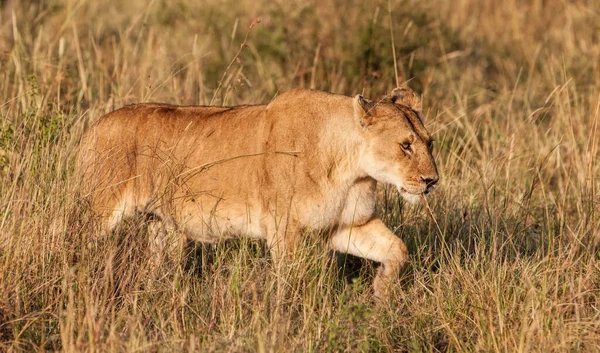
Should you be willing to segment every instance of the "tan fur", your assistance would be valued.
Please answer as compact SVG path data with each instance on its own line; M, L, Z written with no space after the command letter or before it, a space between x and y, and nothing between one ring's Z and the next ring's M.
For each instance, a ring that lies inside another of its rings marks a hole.
M420 100L409 88L395 89L388 100L377 102L369 101L358 95L354 98L317 91L298 89L283 93L267 105L227 107L186 107L156 104L138 104L125 107L104 116L83 137L76 172L83 177L84 194L89 195L94 212L101 217L107 232L123 218L138 212L150 214L197 241L212 242L228 237L245 236L267 239L275 261L294 248L295 241L303 229L334 229L330 242L332 248L383 263L374 282L376 295L382 295L390 279L397 275L407 259L406 246L374 214L376 181L394 184L405 198L415 201L437 181L437 170L429 147L430 137L419 116Z

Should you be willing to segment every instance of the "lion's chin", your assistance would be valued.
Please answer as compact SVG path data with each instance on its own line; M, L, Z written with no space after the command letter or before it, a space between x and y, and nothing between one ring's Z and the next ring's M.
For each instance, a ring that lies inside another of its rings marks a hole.
M398 190L400 194L404 199L410 203L414 204L418 204L420 202L421 198L421 194L417 194L408 192L406 189L402 188L398 188Z

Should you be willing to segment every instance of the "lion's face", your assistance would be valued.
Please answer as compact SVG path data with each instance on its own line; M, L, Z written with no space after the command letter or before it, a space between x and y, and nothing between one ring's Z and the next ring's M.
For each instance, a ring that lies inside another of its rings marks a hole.
M391 96L391 101L378 103L366 100L360 96L355 97L355 112L361 126L365 142L361 157L361 166L370 176L378 181L395 185L402 196L410 202L416 202L420 199L421 195L429 192L437 182L439 178L436 165L432 154L432 141L419 116L420 103L417 97L409 88L395 89Z

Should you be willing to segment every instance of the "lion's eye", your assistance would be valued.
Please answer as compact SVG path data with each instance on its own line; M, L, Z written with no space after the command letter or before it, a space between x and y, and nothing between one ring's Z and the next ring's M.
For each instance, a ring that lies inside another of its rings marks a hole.
M401 146L402 149L408 152L412 152L412 147L410 143L402 143Z

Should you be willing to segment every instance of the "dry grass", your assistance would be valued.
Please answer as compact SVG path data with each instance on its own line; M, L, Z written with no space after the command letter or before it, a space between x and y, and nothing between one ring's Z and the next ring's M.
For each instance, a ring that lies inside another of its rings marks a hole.
M480 0L374 1L190 1L0 0L0 351L320 351L600 351L600 7L597 1ZM406 206L392 189L382 188L378 213L410 247L411 265L400 280L394 299L379 306L373 305L368 284L374 266L365 263L359 276L347 281L339 272L340 265L316 235L307 238L306 249L281 277L273 270L262 244L246 241L195 248L185 264L165 262L158 270L149 268L144 224L129 222L113 237L103 237L70 186L73 157L80 137L87 124L106 112L130 102L157 101L186 104L233 104L267 102L280 91L301 86L348 94L380 95L395 87L394 46L399 76L424 95L427 125L435 136L442 183L429 201L433 219L424 208ZM247 45L237 54L248 32ZM248 29L259 16L263 22Z

